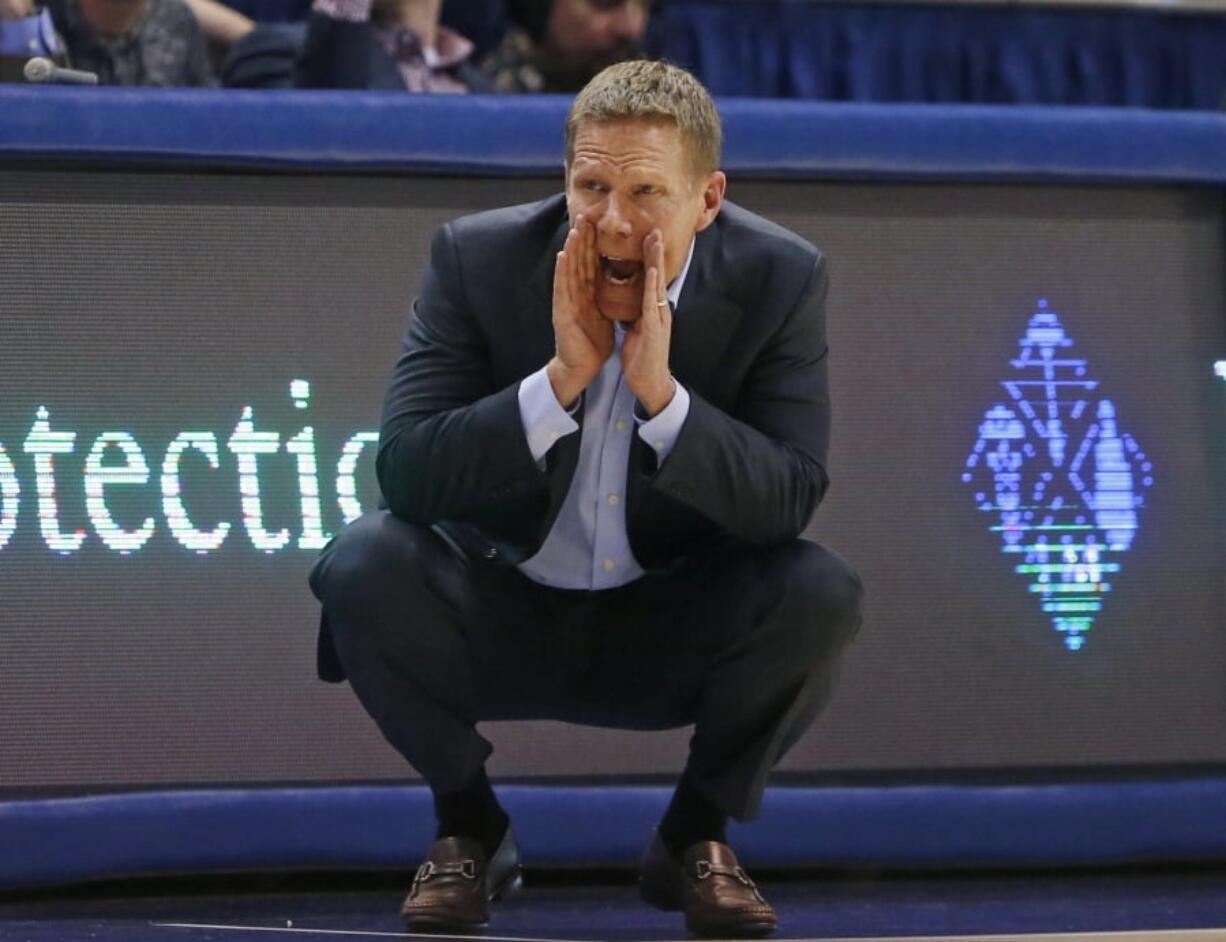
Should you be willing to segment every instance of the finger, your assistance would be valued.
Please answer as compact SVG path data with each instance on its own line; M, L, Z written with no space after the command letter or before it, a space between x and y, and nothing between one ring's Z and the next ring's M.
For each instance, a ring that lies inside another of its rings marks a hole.
M576 227L568 233L566 249L566 270L568 293L568 301L571 306L570 312L572 319L578 311L582 292L582 280L580 260L582 252L582 237L581 230Z
M586 298L587 283L585 258L586 254L586 228L582 216L576 217L574 232L575 238L571 272L574 283L574 292L576 304L576 315L581 316L583 312L582 301Z
M654 326L658 321L660 308L658 307L659 293L658 287L659 273L657 267L651 266L646 271L642 296L642 315L638 323L646 321Z
M661 230L657 228L650 231L644 240L644 265L652 265L663 268L663 235Z
M558 251L556 256L553 283L553 312L555 320L561 306L566 303L567 293L567 287L566 268L567 264L565 250Z
M571 229L568 233L563 249L559 254L555 282L558 286L557 299L559 306L557 315L567 321L573 320L576 297L576 291L574 271L574 259L577 251L575 230Z
M585 316L592 316L595 312L595 261L594 226L585 218L580 236L580 250L576 258L576 282L582 304L579 310Z
M657 270L657 300L665 300L664 267L664 249L662 232L658 229L653 229L650 235L651 241L650 250L650 264Z
M568 250L571 241L568 236L557 256L557 265L555 271L555 285L558 289L560 300L565 301L568 297L568 271L569 267Z
M590 220L584 219L584 264L585 286L594 302L599 265L596 243L596 232L594 224Z
M654 229L647 233L643 240L643 261L645 266L651 265L654 257L653 252L658 230Z

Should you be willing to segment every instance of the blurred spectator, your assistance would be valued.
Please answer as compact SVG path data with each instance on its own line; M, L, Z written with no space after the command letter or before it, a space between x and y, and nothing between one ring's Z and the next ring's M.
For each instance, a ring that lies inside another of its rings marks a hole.
M650 0L507 0L507 13L513 24L501 43L482 63L482 69L492 78L496 91L576 93L599 71L611 64L639 56L649 17Z
M65 62L63 44L47 10L37 10L31 0L0 0L0 82L24 82L23 69L29 59L36 56L50 59L62 66Z
M470 62L473 46L465 37L439 24L441 0L313 0L304 38L293 32L293 24L264 24L236 44L222 72L226 85L240 87L293 87L327 89L359 89L457 93L490 90L489 80Z
M254 21L245 15L216 0L185 0L210 43L224 49L250 32L255 26Z
M227 6L249 17L258 24L277 23L304 23L310 12L311 0L224 0Z
M468 38L474 45L472 62L480 62L501 42L507 30L506 17L503 0L443 0L440 18L441 23Z
M136 86L205 86L215 84L201 27L184 0L50 0L48 8L65 45L72 68L97 73L100 84Z

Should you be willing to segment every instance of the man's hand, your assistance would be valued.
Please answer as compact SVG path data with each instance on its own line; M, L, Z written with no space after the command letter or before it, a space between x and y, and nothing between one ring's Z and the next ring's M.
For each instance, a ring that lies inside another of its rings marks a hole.
M672 313L666 297L663 236L657 228L645 237L643 251L645 270L642 314L627 331L621 353L623 371L627 384L650 417L654 417L670 403L675 392L675 385L669 370L668 361L670 346Z
M554 278L552 319L555 337L556 351L546 370L556 398L568 410L598 373L615 348L613 323L601 315L596 305L595 284L599 266L596 250L595 227L580 214L576 218L562 250L558 255Z
M33 15L34 12L32 0L0 0L0 20L24 18Z

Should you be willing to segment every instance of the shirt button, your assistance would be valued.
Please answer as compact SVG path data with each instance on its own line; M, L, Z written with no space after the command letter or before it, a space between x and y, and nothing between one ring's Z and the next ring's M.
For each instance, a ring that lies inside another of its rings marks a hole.
M624 431L626 427L626 422L623 420L617 420L615 427L617 431Z
M612 572L615 568L616 565L613 559L606 559L603 564L603 567L606 572Z
M655 450L662 450L665 445L664 441L657 441L653 443Z
M617 505L619 502L619 495L615 493L608 494L607 500L610 505Z
M547 434L550 440L556 440L559 436L558 431L551 431Z

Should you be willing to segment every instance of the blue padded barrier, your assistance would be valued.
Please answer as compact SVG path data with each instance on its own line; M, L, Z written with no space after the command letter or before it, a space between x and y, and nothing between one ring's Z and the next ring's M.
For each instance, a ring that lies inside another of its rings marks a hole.
M731 839L747 863L759 867L843 867L908 868L1135 864L1149 862L1226 860L1226 778L1002 786L777 787L768 792L759 821L732 827ZM422 786L145 792L80 798L0 803L0 889L60 884L107 877L224 870L311 868L413 868L434 833L430 796ZM529 866L632 867L667 800L668 790L658 786L519 786L498 788L513 819Z
M1220 109L1226 92L1226 17L1216 10L1191 11L1181 4L1149 5L1139 9L1068 4L824 2L809 0L670 0L652 20L651 51L696 71L715 94L846 101L1035 104Z
M568 99L558 97L418 96L395 93L35 88L0 85L0 160L57 158L77 161L337 172L385 171L487 175L555 175L560 172L562 129ZM725 169L743 178L966 179L1004 181L1179 183L1226 183L1226 115L1118 109L916 105L862 105L729 99L719 102L726 126Z

